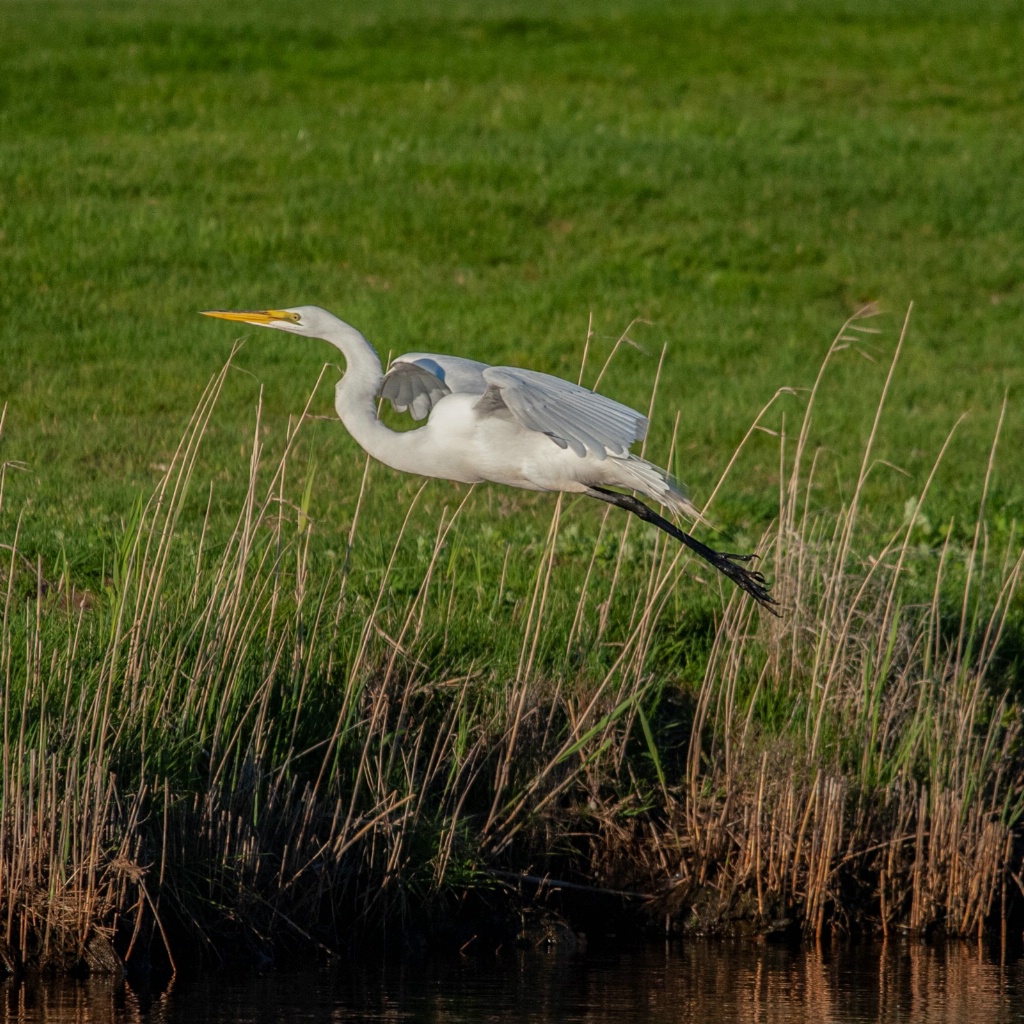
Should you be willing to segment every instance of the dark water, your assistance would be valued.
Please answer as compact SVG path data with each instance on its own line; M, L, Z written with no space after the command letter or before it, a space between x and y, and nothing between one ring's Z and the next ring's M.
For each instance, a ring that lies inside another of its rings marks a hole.
M344 965L309 973L280 973L261 978L233 979L213 976L172 985L152 998L106 980L3 983L2 1021L141 1021L204 1024L210 1022L374 1021L379 1022L626 1022L843 1022L967 1022L981 1024L1024 1020L1024 959L1001 963L998 953L959 943L935 947L911 943L796 950L753 944L703 942L650 947L611 955L569 955L533 952L453 961Z

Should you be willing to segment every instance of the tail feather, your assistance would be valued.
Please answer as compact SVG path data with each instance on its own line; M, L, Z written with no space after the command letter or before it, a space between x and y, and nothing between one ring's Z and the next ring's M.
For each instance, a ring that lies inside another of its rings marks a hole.
M636 456L631 456L626 459L616 461L617 475L621 479L614 481L616 485L636 490L657 502L674 514L697 523L710 525L688 497L682 484L666 471L659 467Z

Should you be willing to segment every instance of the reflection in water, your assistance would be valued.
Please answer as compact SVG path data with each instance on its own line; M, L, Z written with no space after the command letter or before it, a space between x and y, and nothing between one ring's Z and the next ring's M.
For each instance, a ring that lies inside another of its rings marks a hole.
M1024 960L1001 964L978 947L955 944L931 948L914 942L798 949L742 943L700 941L605 955L570 956L552 953L515 953L434 963L422 960L375 965L338 965L322 971L244 979L213 976L177 984L150 1001L111 980L5 982L0 1021L159 1022L188 1024L285 1021L474 1022L480 1021L583 1022L751 1022L968 1021L972 1024L1024 1021Z

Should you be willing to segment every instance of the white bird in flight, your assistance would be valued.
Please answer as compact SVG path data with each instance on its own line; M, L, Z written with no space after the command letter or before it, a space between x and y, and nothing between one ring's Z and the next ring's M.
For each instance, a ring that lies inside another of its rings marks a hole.
M348 368L336 386L335 408L346 429L370 456L399 471L467 483L492 482L530 490L579 493L623 508L682 542L771 611L774 603L762 574L739 565L757 556L720 553L704 545L634 497L611 488L640 492L677 514L699 520L699 513L667 472L630 452L630 446L646 437L648 418L631 408L561 378L526 369L494 366L455 356L411 352L395 359L386 374L375 349L358 330L317 306L257 311L205 311L203 315L276 329L329 342L342 352ZM406 432L394 432L378 418L376 399L388 399L397 412L409 412L415 420L427 419L425 426Z

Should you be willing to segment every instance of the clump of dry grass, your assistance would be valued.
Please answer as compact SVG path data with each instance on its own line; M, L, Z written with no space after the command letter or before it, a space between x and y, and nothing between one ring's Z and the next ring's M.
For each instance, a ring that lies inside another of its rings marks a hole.
M458 877L472 883L488 860L498 862L551 807L617 756L643 695L643 647L651 641L653 618L637 608L613 669L593 687L558 686L543 694L534 668L544 624L558 531L558 511L536 567L516 673L505 681L491 668L445 675L419 653L447 627L455 592L439 595L438 563L461 508L441 514L424 576L403 598L392 589L393 570L403 556L404 526L371 602L350 593L345 567L315 579L309 569L311 528L305 503L288 492L287 470L297 430L290 432L278 462L267 465L257 416L247 493L227 542L211 548L206 529L184 568L175 530L229 365L212 381L164 478L125 534L105 596L73 602L71 587L30 580L15 536L7 550L0 664L5 681L0 840L0 955L10 970L46 963L93 964L182 956L247 946L257 958L281 938L326 944L390 922Z
M885 399L900 354L897 348L850 501L835 517L809 511L814 462L806 466L819 374L791 456L784 436L779 521L763 542L774 554L776 596L786 611L781 622L754 621L749 606L733 601L727 607L699 693L689 753L687 785L674 804L670 845L679 863L670 906L699 902L690 926L720 929L739 908L765 929L796 919L818 934L828 921L873 923L886 933L896 926L918 932L937 926L956 936L977 932L995 917L1004 922L1024 796L1019 706L992 669L1019 583L1024 555L1012 532L1005 550L993 553L987 544L984 513L998 438L998 428L982 489L978 521L960 580L950 580L950 536L930 566L930 599L910 604L907 575L914 516L874 555L858 548L857 528L862 492ZM858 316L840 332L821 370L863 324ZM948 589L959 585L957 622L950 622ZM925 505L934 468L915 504Z

